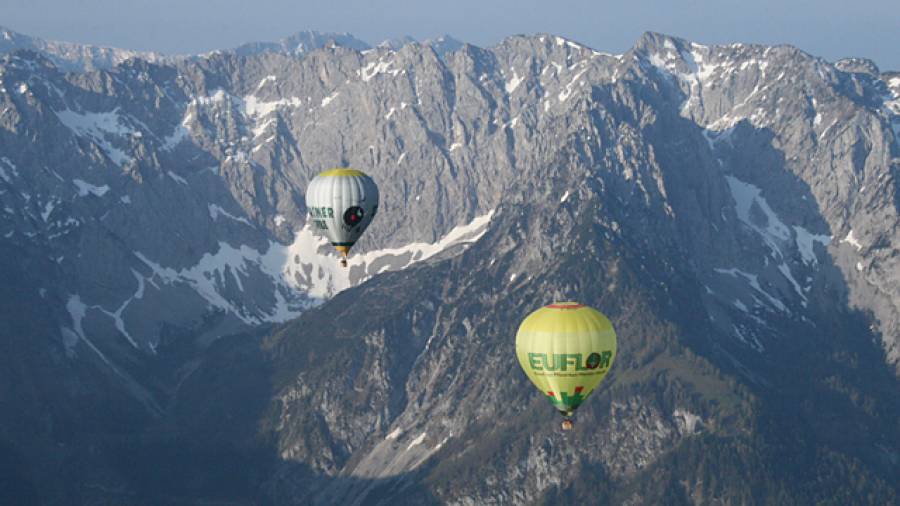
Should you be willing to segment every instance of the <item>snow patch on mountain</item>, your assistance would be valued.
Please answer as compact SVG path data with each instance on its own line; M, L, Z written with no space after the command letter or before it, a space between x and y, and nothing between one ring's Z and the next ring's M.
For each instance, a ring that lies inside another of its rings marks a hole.
M781 252L780 244L791 239L791 234L790 230L772 209L762 194L762 190L754 185L742 181L730 175L726 175L725 178L735 201L738 218L746 225L757 232L771 248L775 252Z
M83 339L84 334L82 322L86 314L87 306L83 303L78 295L71 295L67 302L66 307L72 321L72 327L78 339ZM77 341L68 343L73 346Z
M765 91L783 79L783 74L766 81L766 72L769 66L768 56L771 48L756 54L745 51L724 53L716 48L693 43L678 42L666 37L662 48L654 48L653 52L643 55L643 60L687 93L679 113L711 131L726 130L745 119L757 127L769 123L771 111L766 107L759 107L752 103L755 98L766 99ZM726 79L756 81L755 87L743 97L738 98L731 109L712 119L706 116L708 104L704 94L719 86ZM776 108L775 117L779 114ZM820 122L822 117L817 115Z
M508 94L512 94L515 90L524 80L524 76L519 76L516 72L514 67L510 70L512 71L513 77L507 81L505 85L505 89Z
M252 95L248 95L237 99L246 115L252 117L263 117L277 111L282 108L298 108L302 106L302 99L296 96L272 101L263 101Z
M576 49L582 49L584 47L570 40L566 39L562 37L556 36L555 41L557 46L567 46Z
M243 223L249 226L254 226L245 218L236 216L230 213L225 210L221 206L214 204L208 204L208 211L210 216L213 220L217 220L219 216L223 216L232 220Z
M881 110L883 116L889 125L896 142L900 144L900 78L896 77L892 77L884 83L888 90L888 93L882 97L882 106Z
M572 94L576 90L575 85L583 86L585 82L578 82L584 73L589 69L585 68L576 73L574 77L567 83L564 89L559 93L557 97L560 103L565 102Z
M153 271L152 282L158 281L169 285L186 284L207 301L212 307L226 311L248 324L259 324L265 322L280 322L298 316L310 304L277 272L272 272L269 258L271 251L264 254L246 245L235 247L220 241L216 253L206 253L196 265L179 270L162 266L154 262L139 252L134 252L136 256ZM274 283L275 306L264 310L251 308L238 301L231 300L228 294L226 278L234 279L240 284L240 276L248 277L258 273L266 274Z
M133 254L152 270L151 282L172 285L187 285L202 297L213 307L224 311L251 325L267 322L283 322L297 317L306 309L325 300L382 272L403 269L416 262L423 261L451 248L475 242L483 235L494 212L490 212L452 230L436 243L413 243L400 248L378 250L351 256L348 268L342 268L326 239L314 234L311 227L307 226L297 232L291 245L271 241L265 251L259 251L247 245L233 246L225 242L219 242L216 252L204 254L195 265L180 269L164 267L139 252ZM233 279L239 290L243 290L243 282L250 278L264 276L271 283L274 304L269 307L250 308L240 301L239 295L229 292L227 279ZM246 222L243 218L236 218L217 206L210 205L210 213L215 218L220 215Z
M855 248L859 251L863 250L863 245L854 237L854 233L852 229L850 229L846 237L839 242L849 244Z
M378 60L369 63L358 71L358 74L363 82L368 82L376 76L382 74L389 74L393 77L396 77L402 71L399 69L393 68L394 62L391 60L385 60L386 56L391 56L394 54L392 50L388 55L381 56Z
M325 97L321 102L321 103L320 107L324 108L339 96L339 92L335 92Z
M268 101L262 100L252 94L243 96L232 95L221 89L216 89L212 94L193 97L187 106L185 115L181 125L185 128L193 118L190 112L191 107L205 108L213 111L224 108L228 110L237 112L250 120L249 128L254 134L254 139L264 134L269 126L275 120L271 117L274 113L284 110L298 109L303 106L303 99L295 96ZM181 132L177 129L167 140L167 145L176 144L186 136L187 132ZM327 98L323 102L324 106L335 97Z
M111 317L114 321L114 324L116 328L129 342L134 348L139 348L139 345L126 329L124 320L122 316L123 312L135 297L133 296L124 302L123 302L116 311L112 312L99 308L104 313ZM138 276L139 281L138 292L143 292L143 277Z
M806 296L803 291L799 283L797 282L789 268L785 262L783 262L777 266L778 269L791 285L800 298L801 299L801 303L805 308L808 301Z
M180 184L187 186L189 186L187 180L171 171L167 171L166 174L174 181Z
M676 408L673 412L673 417L675 420L677 425L681 432L688 435L697 433L701 429L703 424L702 417L682 408Z
M763 289L759 282L758 276L741 270L736 268L725 269L719 268L713 269L718 273L728 275L736 278L745 280L755 291L763 296L773 308L784 313L790 313L787 307L778 299Z
M817 266L818 262L814 249L814 243L819 243L823 246L829 246L833 236L821 234L814 234L802 227L794 225L793 228L796 234L796 243L805 264L813 266Z
M16 165L6 157L0 157L0 161L9 169L13 176L18 177L19 175ZM12 179L4 169L2 165L0 165L0 176L5 182L10 183Z
M421 434L411 441L407 447L407 451L411 450L414 447L424 442L425 438L426 438L427 434L426 432L422 432Z
M109 157L115 164L122 165L131 160L122 150L111 143L117 140L121 143L123 138L141 134L138 130L130 124L135 122L127 117L119 114L119 108L117 107L110 112L78 112L71 110L56 111L56 115L63 124L79 136L86 137L95 142Z
M255 93L261 90L268 82L273 82L273 83L277 81L277 77L274 75L267 75L267 76L262 79L261 79L259 83L255 89Z
M66 307L72 321L72 328L63 328L63 336L64 344L69 355L74 355L74 348L78 342L83 342L97 354L99 358L113 370L118 375L122 376L122 374L111 362L102 351L97 348L94 344L87 336L83 327L83 321L87 314L88 307L81 299L79 295L70 295Z
M90 194L101 197L107 193L111 188L107 185L98 186L86 182L80 179L73 179L73 183L77 188L79 198L80 197L85 197Z
M749 346L758 352L762 353L765 349L764 347L757 338L753 330L744 325L738 325L732 324L732 328L736 336L740 341Z
M166 150L171 150L178 146L181 142L190 137L189 125L194 116L189 111L183 118L180 124L176 126L172 133L163 139L163 143L162 148Z
M470 223L455 227L436 243L412 243L402 247L377 250L349 256L347 269L340 267L338 258L325 238L315 234L309 225L298 231L292 244L285 247L285 257L289 260L284 267L285 273L310 296L317 299L327 299L339 292L364 281L379 273L403 269L417 262L426 260L455 246L474 243L485 233L493 213L493 211L474 219Z
M46 223L48 218L55 206L55 201L51 199L50 201L46 202L44 208L41 212L41 219Z

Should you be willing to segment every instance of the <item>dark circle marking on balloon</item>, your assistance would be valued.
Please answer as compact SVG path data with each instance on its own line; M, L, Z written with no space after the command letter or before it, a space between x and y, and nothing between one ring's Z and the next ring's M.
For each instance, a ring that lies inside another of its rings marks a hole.
M594 352L588 356L585 364L588 369L594 369L598 367L601 361L602 356L598 353Z
M345 211L343 215L343 220L345 224L352 227L360 224L363 220L365 213L361 207L357 206L352 206Z

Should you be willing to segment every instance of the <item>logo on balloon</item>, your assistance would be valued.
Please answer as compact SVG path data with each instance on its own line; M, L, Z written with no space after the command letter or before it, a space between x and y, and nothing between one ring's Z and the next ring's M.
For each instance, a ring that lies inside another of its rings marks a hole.
M528 353L528 361L531 368L536 371L545 371L552 372L559 371L563 372L568 371L581 371L599 369L607 369L610 365L612 354L611 350L610 351L594 352L589 355L585 361L581 353L565 354Z
M343 215L343 220L346 225L352 227L359 225L363 221L364 213L363 209L358 206L352 206L345 211Z

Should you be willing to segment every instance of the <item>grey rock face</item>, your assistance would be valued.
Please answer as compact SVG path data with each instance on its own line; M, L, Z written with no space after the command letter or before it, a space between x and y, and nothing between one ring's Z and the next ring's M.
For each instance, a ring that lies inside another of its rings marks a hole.
M14 52L0 60L0 240L15 263L16 287L44 305L48 346L63 364L92 364L152 415L188 434L235 446L274 450L273 472L254 481L259 493L282 503L444 502L458 504L534 503L591 496L578 488L578 476L608 476L610 497L621 503L671 502L671 486L648 478L671 458L689 462L699 453L721 456L723 470L750 466L788 502L821 500L790 481L803 473L767 471L779 457L742 449L759 445L821 457L822 473L848 466L872 471L872 497L891 497L880 477L896 471L896 408L879 389L897 379L884 371L900 359L900 299L895 244L900 78L860 61L829 63L788 46L706 46L650 32L624 55L608 55L553 35L513 37L490 49L412 43L360 51L339 44L295 54L284 44L158 63L132 59L108 70L66 74L37 52ZM551 417L509 358L517 319L542 304L565 298L577 298L608 311L622 336L621 367L579 416L586 442L575 446L554 432ZM384 203L345 271L306 225L303 191L316 172L349 165L373 175ZM745 482L714 491L698 465L670 476L698 501L750 502ZM290 321L262 342L221 337ZM784 442L773 426L816 437ZM853 449L845 449L836 434L854 434ZM809 391L831 403L809 406ZM854 420L835 430L828 419ZM787 404L812 421L797 421ZM877 337L885 355L868 346Z
M754 287L755 294L771 301L760 304L783 314L794 313L774 300L790 301L804 309L809 307L809 298L824 296L817 293L815 279L822 277L820 247L824 247L836 262L841 278L847 281L852 305L874 313L890 361L896 363L900 353L895 329L897 297L887 279L895 277L891 261L877 254L872 257L858 237L865 233L883 245L893 243L897 211L892 175L897 165L897 118L895 82L888 76L881 78L877 68L861 60L844 60L833 66L788 47L769 48L740 46L728 51L666 38L647 49L650 60L685 96L679 113L701 127L716 160L726 175L729 190L735 201L738 221L765 244L753 267L738 271L723 258L706 260L716 267L708 286L715 292L722 275L752 284L754 275L774 289L774 299ZM736 296L733 303L742 312L748 301ZM877 275L868 276L865 266L870 262ZM741 324L727 321L739 335ZM735 61L735 50L744 57ZM722 79L735 85L723 87Z
M128 327L129 314L176 314L177 325L195 329L205 305L226 312L226 321L251 323L299 314L314 278L333 277L298 256L295 266L261 264L268 253L277 264L288 252L274 252L303 222L302 188L314 172L333 165L355 165L375 174L387 196L384 212L360 246L362 251L397 247L417 241L435 243L452 229L492 210L511 181L542 177L543 163L561 142L616 143L630 185L656 187L651 200L668 214L682 182L668 175L684 158L670 153L681 142L693 143L699 178L717 179L704 209L692 208L681 238L708 289L711 313L739 339L760 350L765 344L739 329L757 310L800 318L814 291L821 247L838 257L855 306L873 311L891 361L897 361L897 304L890 247L870 251L867 244L889 244L895 217L890 169L895 166L898 81L859 60L829 64L793 49L747 46L709 47L650 33L627 55L609 56L553 36L511 38L489 52L469 45L440 59L430 46L407 44L397 51L382 48L363 52L335 46L301 58L275 54L240 57L223 54L163 67L135 60L110 71L65 76L43 59L25 54L8 56L4 70L5 182L13 187L7 213L30 218L3 233L37 234L35 226L70 250L63 236L91 225L65 207L96 207L101 229L114 230L116 259L101 294L84 295L85 304L101 306L117 327ZM634 159L628 147L634 134L626 129L603 132L604 114L613 117L643 113L636 126L654 129L654 148L647 160ZM187 286L172 309L129 310L132 303L152 304L153 296L135 298L149 275ZM84 266L65 269L77 275L64 300L97 281L94 265L104 256L93 254ZM657 94L619 105L612 103L623 90L638 86ZM270 293L243 296L243 276ZM153 330L140 329L139 347L154 343ZM729 241L715 230L736 224L741 228ZM686 140L669 132L682 127L699 134ZM177 221L165 216L172 207L182 210ZM756 249L735 263L736 252ZM43 195L32 203L29 188ZM317 33L300 34L318 44ZM124 212L107 213L112 202Z

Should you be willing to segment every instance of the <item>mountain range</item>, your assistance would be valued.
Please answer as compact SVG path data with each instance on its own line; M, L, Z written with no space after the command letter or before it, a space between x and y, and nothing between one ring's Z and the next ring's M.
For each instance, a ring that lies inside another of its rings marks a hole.
M551 34L511 37L487 49L445 38L423 43L401 40L373 47L346 34L303 32L276 43L257 43L207 54L175 57L47 42L0 29L0 270L0 471L0 502L64 504L548 504L572 501L606 504L889 504L897 501L900 470L898 183L900 164L900 76L859 57L830 63L790 46L706 45L648 32L625 54L608 54ZM619 357L608 379L579 411L574 433L560 433L553 410L518 369L513 349L516 326L531 310L558 300L578 300L606 312L619 333ZM307 222L304 189L315 173L336 166L352 166L371 174L382 192L380 212L344 269Z

